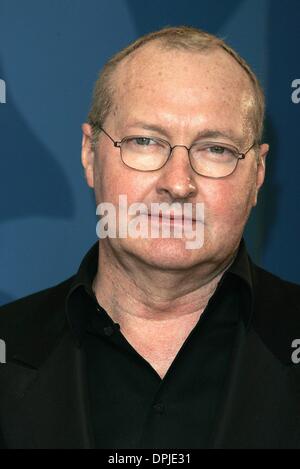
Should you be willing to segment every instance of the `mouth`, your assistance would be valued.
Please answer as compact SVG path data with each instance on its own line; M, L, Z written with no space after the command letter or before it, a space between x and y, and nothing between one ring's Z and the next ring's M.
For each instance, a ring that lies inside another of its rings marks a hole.
M173 224L194 223L195 223L200 220L198 220L194 218L186 217L183 215L175 215L171 213L169 214L162 214L160 213L159 215L150 213L149 215L148 213L148 218L151 220L157 221L161 223L165 223L167 222Z

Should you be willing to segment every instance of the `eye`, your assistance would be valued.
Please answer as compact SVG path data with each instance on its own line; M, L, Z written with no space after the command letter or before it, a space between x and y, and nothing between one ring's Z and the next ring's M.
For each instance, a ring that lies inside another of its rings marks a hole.
M223 154L227 156L232 155L233 157L234 153L233 150L230 149L223 146L216 145L208 147L208 150L212 153L216 154L223 155Z
M136 145L143 146L148 146L152 144L156 144L157 142L151 138L147 137L135 137L133 140L133 141Z
M208 142L204 143L200 143L195 145L193 155L196 160L201 160L209 162L224 163L228 163L233 161L237 156L237 152L235 149L228 146L222 143L214 142Z
M207 145L203 150L203 156L205 155L209 158L213 158L220 161L221 160L225 162L232 160L236 158L236 151L233 149L223 145L214 144L212 145Z

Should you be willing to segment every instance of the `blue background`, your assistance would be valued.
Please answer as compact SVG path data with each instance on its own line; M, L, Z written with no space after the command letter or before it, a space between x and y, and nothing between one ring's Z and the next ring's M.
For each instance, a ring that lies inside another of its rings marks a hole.
M93 84L102 65L114 53L142 34L163 26L187 24L205 29L226 39L253 67L266 90L267 112L266 140L272 145L267 164L267 177L258 206L251 216L246 235L250 253L257 263L286 279L300 283L298 242L300 230L298 211L300 205L299 176L300 171L299 138L300 105L291 101L291 82L300 76L299 48L300 42L300 0L188 0L184 2L176 0L0 0L0 78L5 80L7 89L6 104L0 104L1 169L0 176L0 304L58 283L75 272L83 255L96 239L96 219L93 192L86 185L80 161L81 135L81 123L85 120L90 103Z

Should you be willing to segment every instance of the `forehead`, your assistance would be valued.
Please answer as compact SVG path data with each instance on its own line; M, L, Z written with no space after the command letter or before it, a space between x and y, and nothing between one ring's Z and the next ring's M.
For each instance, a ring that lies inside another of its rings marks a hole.
M244 127L254 106L254 99L252 86L249 77L239 64L227 53L219 48L205 52L194 52L179 50L163 50L156 45L148 44L125 59L117 66L113 81L114 87L113 117L120 123L132 118L143 118L145 114L151 113L151 118L175 122L177 118L182 124L195 122L210 118L219 121L229 119Z

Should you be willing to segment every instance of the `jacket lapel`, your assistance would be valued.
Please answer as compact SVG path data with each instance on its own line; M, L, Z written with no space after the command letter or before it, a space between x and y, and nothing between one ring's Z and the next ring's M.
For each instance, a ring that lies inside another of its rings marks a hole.
M233 356L232 366L228 381L218 425L211 445L215 448L294 448L299 447L300 435L300 402L299 375L296 380L296 369L292 366L288 366L279 361L265 345L257 333L252 327L248 332L242 323L239 329L237 341Z
M65 331L60 342L54 349L46 362L38 369L22 362L16 357L11 362L4 365L0 375L4 377L5 386L1 388L1 397L0 401L3 431L7 445L16 448L93 448L93 437L90 424L85 361L83 350L76 345L69 332Z

